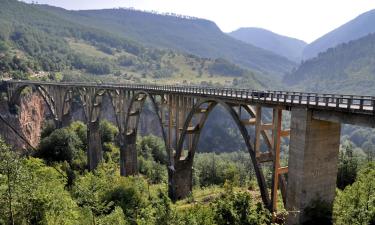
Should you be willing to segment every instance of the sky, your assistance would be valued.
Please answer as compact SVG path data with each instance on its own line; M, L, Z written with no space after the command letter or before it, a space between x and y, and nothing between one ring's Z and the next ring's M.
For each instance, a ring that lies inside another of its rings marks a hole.
M273 31L273 32L303 40L309 43L354 18L360 14L375 8L375 0L34 0L41 4L47 4L75 10L82 9L101 9L106 8L129 7L142 10L164 12L169 12L212 20L219 26L222 31L229 32L237 29L241 27L258 27ZM33 0L24 0L30 2Z

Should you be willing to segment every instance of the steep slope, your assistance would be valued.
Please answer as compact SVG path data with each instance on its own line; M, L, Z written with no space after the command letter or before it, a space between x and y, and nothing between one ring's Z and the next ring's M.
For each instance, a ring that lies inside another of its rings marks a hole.
M40 6L45 10L70 20L89 26L98 28L127 37L150 46L176 49L203 57L216 58L224 58L230 61L254 70L280 76L289 71L295 64L287 59L273 53L251 45L238 41L222 32L213 22L207 20L166 15L162 15L126 9L86 10L88 11L69 11L54 7L46 6Z
M375 32L375 9L367 12L360 15L354 19L332 31L323 36L310 44L304 49L303 54L303 59L308 59L314 57L318 55L318 53L326 51L329 48L337 46L339 44L351 41L367 35L368 34Z
M29 79L62 79L71 81L82 79L92 81L96 79L117 81L146 82L210 84L232 85L243 79L252 88L263 88L265 83L260 75L239 67L223 59L209 59L162 49L146 48L135 42L99 29L90 27L67 20L40 8L39 6L26 4L15 0L0 0L0 78Z
M299 68L290 74L286 75L284 79L285 84L289 85L302 90L322 92L330 92L350 94L355 94L374 95L375 91L373 87L375 86L375 34L371 34L369 35L354 41L340 45L335 48L332 48L321 54L317 57L309 60L302 63Z
M228 34L232 37L242 41L253 45L270 51L288 58L288 59L297 62L301 61L302 53L304 47L308 44L303 41L293 38L277 34L273 32L260 28L254 28L241 28Z

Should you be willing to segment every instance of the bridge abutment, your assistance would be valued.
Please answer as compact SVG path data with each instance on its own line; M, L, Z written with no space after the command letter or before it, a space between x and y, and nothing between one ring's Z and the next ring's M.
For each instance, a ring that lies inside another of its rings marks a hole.
M168 183L169 189L169 197L173 200L171 201L176 201L187 197L192 191L192 160L180 160L182 161L177 161L174 166L174 170L169 169L168 171L169 175L169 179Z
M331 206L335 196L338 156L340 141L340 124L321 120L316 120L312 118L312 110L305 108L292 108L291 117L291 127L289 155L287 194L286 207L289 212L287 224L293 225L303 223L307 218L303 210L310 205L311 201L319 198Z
M101 139L100 131L99 126L99 120L98 120L94 122L88 122L88 128L87 132L88 136L88 150L87 148L88 164L89 170L91 171L97 168L98 164L99 164L103 157Z

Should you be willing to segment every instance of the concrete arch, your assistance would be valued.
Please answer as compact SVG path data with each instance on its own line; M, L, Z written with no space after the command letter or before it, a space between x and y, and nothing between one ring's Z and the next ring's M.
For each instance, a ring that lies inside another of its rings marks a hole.
M78 96L80 101L81 105L84 106L85 102L84 103L83 97L85 94L83 89L78 87L71 87L67 89L64 94L64 101L62 110L63 114L67 109L66 109L67 107L71 107L71 104L72 102L70 98L75 98L73 97ZM83 112L85 123L87 120L87 116L88 116L86 111L83 107ZM72 93L72 96L69 96L70 93ZM70 109L68 109L68 110L72 110Z
M250 137L249 133L247 129L243 124L240 117L234 109L230 105L225 102L221 100L215 99L202 99L196 103L188 115L184 124L179 140L176 153L176 163L180 156L183 148L183 144L185 139L188 132L189 126L192 120L197 113L198 112L202 112L201 106L205 104L209 104L207 108L203 110L204 114L197 125L196 131L198 130L194 135L193 140L192 149L189 150L189 155L183 160L179 160L183 163L187 161L190 167L193 162L194 156L198 143L200 136L200 131L204 126L210 114L216 106L221 105L229 113L239 129L244 140L252 161L260 190L263 203L269 208L271 207L271 203L262 169L259 163L257 162L255 152L250 141Z
M120 153L120 170L122 175L132 175L137 173L137 156L135 143L136 143L138 124L139 126L140 116L144 107L144 104L147 98L151 101L152 107L154 112L158 118L158 122L160 126L165 147L167 151L168 163L171 164L171 158L170 151L168 151L167 136L165 130L163 126L162 119L160 113L161 112L158 104L153 96L147 92L143 91L137 91L133 96L130 101L126 116L124 137L125 146ZM131 117L135 117L132 124L130 123ZM138 101L138 106L134 105ZM136 108L133 107L136 106Z
M19 104L20 97L22 92L25 88L30 87L38 92L45 102L50 112L54 118L56 124L57 126L58 120L56 109L55 102L51 95L48 92L43 86L30 83L28 84L24 84L20 86L18 86L12 95L10 100L9 103L13 105L18 104Z

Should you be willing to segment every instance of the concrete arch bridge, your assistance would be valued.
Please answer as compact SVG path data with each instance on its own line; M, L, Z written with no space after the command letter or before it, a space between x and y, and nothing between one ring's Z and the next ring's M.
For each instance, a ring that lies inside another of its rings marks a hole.
M42 96L54 118L57 127L61 127L69 122L72 103L74 98L78 98L84 109L85 121L88 128L88 169L94 170L102 158L99 128L99 123L103 96L109 96L119 130L120 158L121 175L127 176L137 174L137 162L136 143L138 124L146 99L150 100L153 109L157 115L168 156L169 194L173 200L184 198L192 191L192 166L201 132L207 119L214 108L220 105L230 114L240 131L253 164L263 203L272 211L276 211L278 194L280 192L286 209L291 212L288 217L288 224L301 223L304 219L303 210L317 195L331 205L335 194L338 155L340 142L340 128L342 123L371 127L375 126L374 108L375 98L370 96L360 96L278 91L253 91L245 89L219 88L192 86L125 84L60 83L8 80L2 82L2 87L6 90L10 106L19 104L22 91L29 86ZM288 165L283 167L280 162L280 147L282 138L290 138ZM263 170L265 163L272 165L272 186L267 186ZM289 110L291 118L290 128L282 127L282 114ZM272 109L272 121L265 122L261 115L265 108ZM261 145L267 146L267 150L261 149ZM255 132L248 132L251 128Z

